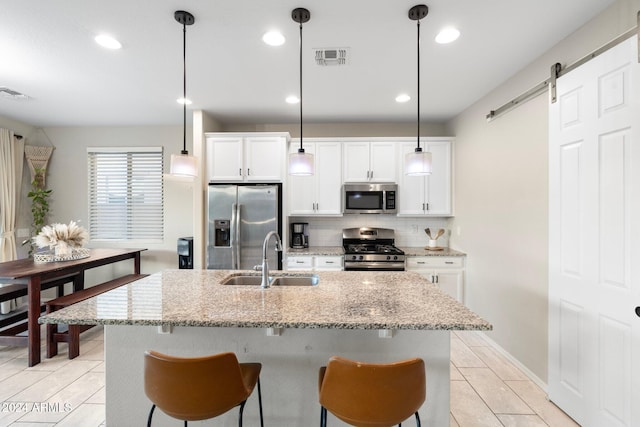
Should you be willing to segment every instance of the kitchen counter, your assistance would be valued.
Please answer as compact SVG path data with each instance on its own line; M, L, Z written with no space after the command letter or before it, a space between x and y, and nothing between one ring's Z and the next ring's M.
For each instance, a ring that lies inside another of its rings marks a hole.
M230 270L167 270L150 276L106 293L39 318L41 323L59 323L125 325L153 325L218 327L368 329L460 330L490 330L491 325L444 293L417 273L407 272L317 272L321 282L316 286L276 286L263 290L258 286L234 285L220 285L223 279L231 275L257 275L252 271L241 272ZM272 271L272 276L297 275L292 272Z
M344 255L344 250L342 246L313 246L308 248L300 249L287 248L286 251L287 256L340 256Z
M312 247L301 249L297 249L287 248L286 251L287 256L339 256L344 254L344 250L342 246L312 246ZM448 248L444 248L438 251L426 250L424 246L420 247L407 247L399 246L400 249L404 251L406 256L466 256L465 253Z
M441 250L428 250L423 247L398 247L404 251L406 256L429 256L452 257L463 257L467 255L465 253L448 248L444 248Z
M262 362L261 380L265 425L288 427L317 425L320 411L317 396L318 369L333 355L374 363L386 363L418 356L425 361L428 399L419 410L422 421L432 427L449 427L450 365L450 330L491 330L491 325L414 272L317 272L321 282L316 286L282 286L261 290L259 286L221 285L219 281L232 274L256 274L252 272L204 270L169 270L160 272L88 300L41 317L41 323L66 322L105 325L106 425L144 425L151 404L144 392L144 351L153 350L177 356L192 357L229 351L235 352L241 362ZM255 392L245 406L244 416L246 425L258 425L257 397ZM215 425L237 426L237 409L216 418ZM154 415L154 427L175 426L176 421L157 410ZM346 426L331 416L331 426ZM296 274L273 270L273 276Z

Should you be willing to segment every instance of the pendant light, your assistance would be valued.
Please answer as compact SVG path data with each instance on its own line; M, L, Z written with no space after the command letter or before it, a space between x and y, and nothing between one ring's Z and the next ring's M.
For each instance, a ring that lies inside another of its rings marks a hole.
M411 20L417 21L417 146L414 152L406 154L405 159L405 175L418 176L430 175L432 170L432 153L423 151L420 145L420 20L429 14L427 5L416 5L410 9L408 15Z
M302 89L302 35L303 23L308 22L310 18L310 12L304 8L297 8L292 11L292 19L299 24L299 87L300 121L300 147L297 152L289 154L289 174L292 175L306 176L314 174L314 156L309 153L305 153L303 146L303 119L302 108L303 104Z
M183 148L180 154L171 154L170 175L187 176L195 177L197 174L197 164L195 156L190 156L186 148L186 107L187 103L186 99L186 26L194 24L195 19L191 13L184 11L175 11L174 16L176 21L183 25L183 112Z

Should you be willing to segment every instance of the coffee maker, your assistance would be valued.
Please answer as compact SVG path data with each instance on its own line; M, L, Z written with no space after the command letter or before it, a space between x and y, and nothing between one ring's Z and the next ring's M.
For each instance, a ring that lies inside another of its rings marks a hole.
M308 240L308 223L291 223L290 243L290 247L294 249L300 249L309 247Z

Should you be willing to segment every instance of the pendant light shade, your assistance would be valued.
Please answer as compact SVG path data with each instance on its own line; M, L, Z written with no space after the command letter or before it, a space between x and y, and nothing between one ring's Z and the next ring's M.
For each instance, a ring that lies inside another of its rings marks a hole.
M432 153L423 151L420 145L420 20L428 15L428 7L425 5L416 5L409 10L409 18L417 22L417 145L414 152L406 154L404 166L405 174L411 176L421 176L430 175L432 171Z
M313 154L306 153L303 147L303 118L302 109L303 105L302 88L302 33L303 23L308 22L310 18L310 13L307 9L301 8L297 8L292 11L292 19L299 24L299 80L300 130L300 147L297 152L289 155L289 175L308 176L314 174L314 167L315 163Z
M170 175L196 177L197 175L197 161L194 156L190 156L186 148L186 65L186 26L194 23L194 16L188 12L184 11L175 11L174 16L176 21L183 25L183 108L183 148L180 154L175 154L171 155L170 171Z

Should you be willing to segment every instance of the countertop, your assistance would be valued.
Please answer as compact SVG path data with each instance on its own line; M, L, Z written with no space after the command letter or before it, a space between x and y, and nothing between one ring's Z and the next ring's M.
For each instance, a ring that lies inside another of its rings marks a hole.
M449 296L418 274L411 272L316 272L320 279L318 286L274 286L264 290L257 286L232 286L219 284L229 275L256 275L256 272L227 270L164 270L163 271L71 306L41 317L40 323L100 324L111 325L156 325L273 328L378 329L441 330L492 330L492 325ZM272 270L272 276L295 276L300 274Z
M312 246L312 247L301 249L297 249L287 248L286 251L287 256L342 256L344 251L342 246ZM436 251L432 250L426 250L425 247L407 247L399 246L400 249L404 251L406 256L466 256L465 253L448 248Z

